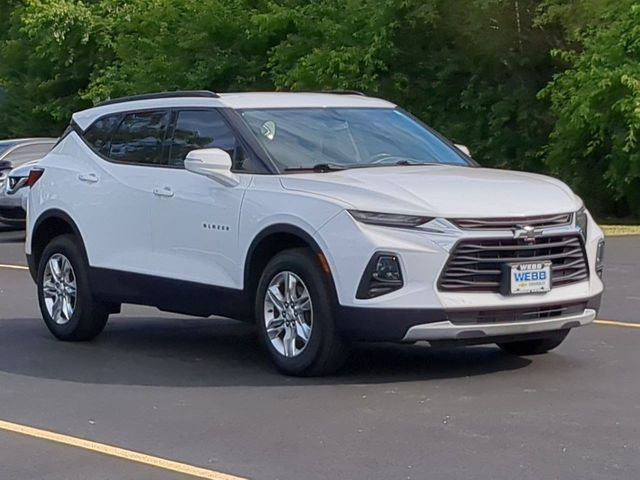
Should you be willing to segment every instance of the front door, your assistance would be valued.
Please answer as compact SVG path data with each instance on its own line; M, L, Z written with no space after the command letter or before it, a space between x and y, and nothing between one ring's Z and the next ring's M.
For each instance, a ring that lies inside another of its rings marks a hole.
M236 166L241 165L243 152L234 134L218 111L214 109L182 110L174 112L173 128L168 157L169 168L159 169L152 201L152 232L156 267L160 276L211 285L238 289L242 287L241 263L238 251L238 232L240 212L245 193L252 180L251 174L240 174L241 183L234 187L224 186L209 178L189 172L184 169L184 159L189 151L204 148L220 148L229 152Z

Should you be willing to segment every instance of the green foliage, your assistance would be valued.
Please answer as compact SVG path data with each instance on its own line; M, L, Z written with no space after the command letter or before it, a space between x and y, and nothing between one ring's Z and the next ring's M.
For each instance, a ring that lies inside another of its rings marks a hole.
M577 30L574 34L582 47L580 51L555 51L555 55L569 63L570 67L557 75L541 93L541 97L549 100L557 118L546 149L546 163L553 172L570 181L594 206L623 214L631 210L636 216L640 214L640 5L634 1L619 0L602 19L602 26Z
M640 15L636 0L384 0L77 0L0 0L0 137L60 133L72 112L109 97L150 91L203 88L221 91L261 89L298 90L355 89L394 100L457 142L468 144L482 165L550 172L571 183L595 210L610 214L640 214L640 164L637 141L640 124Z
M369 0L351 1L322 0L314 2L289 2L272 10L280 25L289 21L290 30L284 40L273 49L269 65L274 82L279 88L296 90L315 89L356 89L395 100L453 139L471 146L476 157L484 164L538 170L543 167L536 153L548 134L550 122L545 106L536 100L536 94L550 77L553 64L546 48L540 48L542 32L532 26L532 20L537 1L520 0L518 13L512 1L499 0L466 2L453 7L448 0L391 0L384 2Z
M79 101L78 92L87 87L90 73L96 63L101 61L100 9L84 3L71 0L27 0L14 9L9 20L8 37L0 46L0 85L7 91L7 99L0 119L3 135L59 134L61 126L68 121L69 116L74 110L87 106L87 102Z
M199 89L226 90L267 87L271 85L260 77L266 67L265 40L251 31L252 2L244 0L183 0L179 2L172 0L135 0L129 2L117 13L121 19L112 30L113 38L111 46L114 54L114 62L94 74L90 88L82 95L94 101L110 97L143 92L182 89Z

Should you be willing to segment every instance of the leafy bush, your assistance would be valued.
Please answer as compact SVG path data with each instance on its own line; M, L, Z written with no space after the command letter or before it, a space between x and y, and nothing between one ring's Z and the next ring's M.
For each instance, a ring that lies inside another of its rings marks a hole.
M570 67L557 75L541 93L541 97L550 100L556 119L548 144L544 149L547 164L553 172L568 180L596 208L620 214L631 212L640 217L640 5L633 1L621 1L603 17L604 26L587 28L576 32L575 36L581 46L581 51L554 51L555 55L568 63Z

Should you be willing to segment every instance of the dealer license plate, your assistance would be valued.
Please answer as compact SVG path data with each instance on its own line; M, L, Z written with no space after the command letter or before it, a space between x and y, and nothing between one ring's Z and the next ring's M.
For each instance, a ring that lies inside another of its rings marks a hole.
M551 262L537 262L533 263L519 263L510 265L510 294L539 293L549 292L551 288Z

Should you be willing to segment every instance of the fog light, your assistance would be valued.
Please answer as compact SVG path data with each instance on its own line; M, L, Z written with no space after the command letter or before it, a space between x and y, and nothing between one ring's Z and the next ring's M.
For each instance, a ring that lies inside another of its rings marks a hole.
M602 278L604 267L604 254L605 240L604 238L599 241L596 253L596 272L600 278Z
M399 261L396 255L389 253L380 252L375 254L369 262L366 268L356 294L356 298L361 299L367 299L377 297L391 292L400 289L403 285L402 273Z

